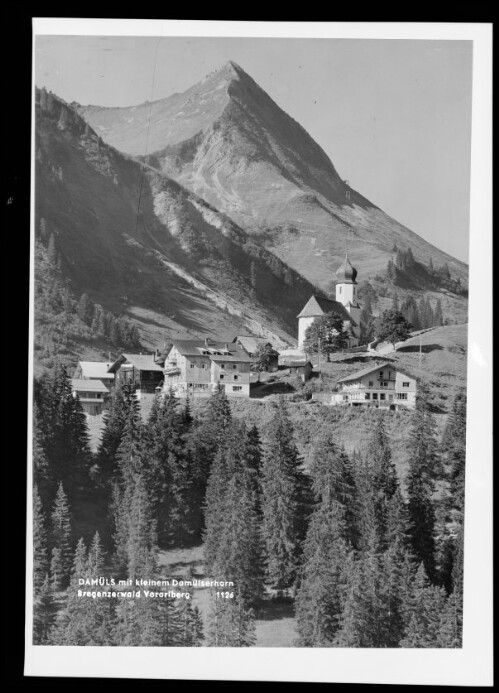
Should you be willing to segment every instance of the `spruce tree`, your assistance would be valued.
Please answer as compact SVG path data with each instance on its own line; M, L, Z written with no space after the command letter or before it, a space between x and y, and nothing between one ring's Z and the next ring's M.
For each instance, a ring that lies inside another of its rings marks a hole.
M317 504L312 513L304 545L303 565L296 603L296 612L299 637L298 644L302 646L313 646L317 647L332 646L335 634L339 627L347 586L347 577L344 570L351 547L345 539L348 533L345 521L345 505L341 502L342 488L338 489L339 480L335 469L331 468L314 477ZM323 483L322 488L316 487Z
M244 425L234 424L228 435L227 444L220 451L213 469L215 475L212 482L218 486L211 485L208 499L206 521L206 557L212 573L226 580L232 580L237 586L240 596L249 604L256 602L263 594L262 542L260 527L260 517L257 506L257 494L255 490L253 472L246 458L246 434Z
M423 564L421 563L416 574L409 597L405 605L405 627L404 636L400 643L401 647L435 648L439 646L438 639L441 618L446 602L445 590L429 583Z
M139 416L139 406L133 384L127 383L122 386L118 385L113 391L111 395L109 408L104 415L103 430L97 454L97 463L101 480L104 485L109 485L118 472L118 466L116 456L123 437L126 422L131 418L137 420Z
M434 485L439 469L435 432L435 424L429 407L429 393L425 384L420 383L417 396L413 422L408 443L409 467L407 478L408 510L412 551L417 562L423 562L426 573L431 581L435 580L435 514L433 501Z
M51 515L51 543L60 553L60 565L62 586L67 585L69 578L72 562L72 554L71 539L72 535L71 526L71 516L69 504L61 481L58 488Z
M253 609L247 607L243 599L236 594L232 599L225 599L217 598L216 594L212 594L211 607L208 618L208 646L215 647L248 647L254 645L256 641L255 628L255 619Z
M33 488L33 585L35 596L39 593L45 582L49 569L47 533L45 526L45 521L41 499L36 484Z
M281 589L291 587L295 582L302 551L302 542L305 536L307 515L306 496L307 480L302 470L302 462L293 439L293 428L283 399L282 398L276 412L268 427L267 438L262 470L263 476L263 533L266 551L268 581L274 588Z
M67 592L66 603L60 619L51 634L50 643L54 645L91 646L114 645L114 620L113 611L114 607L110 598L103 597L99 598L79 597L78 593L79 579L93 578L97 577L93 571L93 567L89 561L85 544L82 537L78 542L75 552L72 566L70 587ZM102 589L85 587L86 591Z
M37 595L33 605L33 645L44 645L49 643L49 639L50 633L56 621L57 613L57 607L53 595L48 575L46 575Z

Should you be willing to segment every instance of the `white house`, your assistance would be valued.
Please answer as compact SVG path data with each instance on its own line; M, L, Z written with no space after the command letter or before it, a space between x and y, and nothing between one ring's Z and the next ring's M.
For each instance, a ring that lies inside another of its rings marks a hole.
M78 396L83 409L86 413L93 416L101 414L104 410L108 408L108 403L110 392L108 387L101 382L103 381L96 379L87 379L73 378L71 381L72 393L74 397Z
M348 347L358 346L360 337L360 318L361 308L357 299L357 270L351 265L347 253L343 262L336 272L337 281L336 288L336 301L317 295L313 295L298 316L298 348L303 350L305 339L305 333L315 319L333 311L343 317L343 326L349 335Z
M358 406L395 409L405 408L414 409L416 401L417 384L416 379L399 369L393 363L386 362L363 369L338 381L338 391L331 395L331 405Z
M105 385L109 387L113 387L115 377L114 373L109 373L108 370L111 365L111 362L93 362L79 361L73 376L75 379L90 380L100 380Z
M163 392L171 391L178 396L208 396L219 387L230 397L249 397L250 389L250 367L253 360L240 344L220 342L207 339L203 340L173 340L172 345L165 354L163 366L164 381Z

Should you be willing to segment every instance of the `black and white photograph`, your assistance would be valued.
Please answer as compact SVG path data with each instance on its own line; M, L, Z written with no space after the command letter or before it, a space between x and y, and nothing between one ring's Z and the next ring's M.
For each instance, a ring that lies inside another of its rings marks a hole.
M368 651L462 653L471 586L468 552L485 550L471 536L479 523L467 512L488 511L488 439L481 462L470 404L480 399L470 389L491 378L488 346L491 275L487 224L473 223L473 130L482 115L475 105L477 41L432 33L396 38L364 33L320 35L202 33L149 21L146 33L129 20L114 28L110 20L93 20L94 31L37 21L33 41L31 356L31 452L28 468L28 641L40 661L54 652L119 651L125 660L144 650L173 660L185 650L209 660L209 648L224 648L228 659L239 649L280 648L295 657L314 649L339 658ZM482 407L493 406L484 389Z

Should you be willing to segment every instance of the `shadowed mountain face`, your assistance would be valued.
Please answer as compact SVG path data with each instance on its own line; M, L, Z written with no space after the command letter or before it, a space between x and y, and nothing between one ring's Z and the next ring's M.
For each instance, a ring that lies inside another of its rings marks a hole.
M124 152L143 157L150 166L174 179L232 218L241 228L254 235L276 255L314 283L326 289L343 258L347 236L350 254L359 272L359 280L367 279L384 270L395 246L403 250L410 248L418 260L427 263L431 257L434 265L448 264L452 274L467 284L467 266L439 250L391 218L342 180L327 155L299 124L288 115L235 63L230 62L182 94L128 108L104 108L97 106L74 106L104 140Z
M314 290L313 286L258 243L234 222L198 196L155 169L119 152L104 142L73 108L49 92L36 90L36 230L42 225L54 239L64 275L76 300L85 291L93 301L116 313L124 313L139 326L142 343L147 347L161 346L166 337L191 337L201 333L225 338L242 333L260 334L285 343L295 339L297 314Z

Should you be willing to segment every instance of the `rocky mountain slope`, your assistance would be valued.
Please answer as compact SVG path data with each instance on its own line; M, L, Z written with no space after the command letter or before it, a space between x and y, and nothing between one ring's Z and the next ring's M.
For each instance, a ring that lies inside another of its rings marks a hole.
M368 279L385 272L388 260L394 255L394 246L404 251L410 248L418 262L426 264L431 260L435 266L448 265L452 276L467 285L467 266L432 245L390 217L343 181L325 152L296 121L284 112L258 84L235 63L230 62L182 94L174 94L164 99L127 108L108 108L73 105L105 141L127 153L144 157L148 164L171 177L228 215L249 233L254 235L277 256L323 289L329 288L336 268L342 260L348 235L349 253L359 271L359 279ZM454 301L452 295L448 301L450 312L466 320L461 299ZM412 289L429 290L423 277Z
M117 315L123 314L138 325L142 344L147 350L160 346L169 337L186 337L201 334L228 338L241 333L251 333L268 337L276 343L290 343L295 339L296 316L315 288L254 240L234 222L198 196L157 170L117 151L103 141L72 107L45 90L36 90L36 232L43 244L52 243L51 253L57 252L59 272L75 301L86 291L92 301Z

